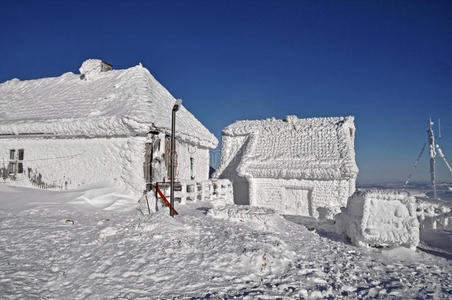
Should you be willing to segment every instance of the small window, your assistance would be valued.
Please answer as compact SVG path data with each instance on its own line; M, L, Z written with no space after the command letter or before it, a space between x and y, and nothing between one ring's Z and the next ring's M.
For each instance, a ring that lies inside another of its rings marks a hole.
M18 163L18 173L22 174L23 172L23 163Z
M24 158L24 149L19 149L18 152L18 160L22 161Z
M15 159L15 149L11 149L10 152L10 159L13 160Z
M194 159L192 156L190 159L190 175L192 180L196 179L195 178L194 169Z

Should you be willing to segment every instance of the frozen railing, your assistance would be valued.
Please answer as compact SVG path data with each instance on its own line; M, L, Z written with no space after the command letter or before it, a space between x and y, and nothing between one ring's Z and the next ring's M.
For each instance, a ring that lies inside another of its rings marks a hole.
M416 202L417 208L416 212L422 229L452 229L452 202L448 202L430 198L426 197L422 197L416 196Z
M209 179L211 180L199 181L183 181L175 183L175 194L174 192L175 201L181 203L185 203L188 201L210 201L221 200L227 203L233 203L233 189L231 181L227 179ZM169 197L169 183L159 183L159 187L168 199Z

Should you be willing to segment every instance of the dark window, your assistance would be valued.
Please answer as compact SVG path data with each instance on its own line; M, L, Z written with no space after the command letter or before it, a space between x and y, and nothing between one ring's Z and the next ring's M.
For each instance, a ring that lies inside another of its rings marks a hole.
M23 164L22 163L18 163L18 173L23 173Z
M19 149L18 152L18 160L23 160L24 158L24 149Z
M10 152L10 158L11 160L15 159L15 149L11 149Z
M15 172L16 164L14 162L10 162L8 165L8 173L11 174L15 174Z
M192 180L196 179L195 178L194 169L194 159L192 156L190 159L190 175Z

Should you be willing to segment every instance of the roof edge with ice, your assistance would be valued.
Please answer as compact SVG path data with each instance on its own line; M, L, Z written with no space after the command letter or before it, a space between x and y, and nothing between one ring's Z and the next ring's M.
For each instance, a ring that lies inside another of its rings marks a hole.
M67 137L129 136L144 135L150 132L151 126L169 134L171 127L171 111L176 100L153 76L149 71L140 64L136 66L120 70L111 70L111 65L96 59L87 59L80 68L81 74L66 73L61 76L22 81L17 79L13 79L0 84L0 135L9 136L46 135L44 136ZM179 139L208 148L215 148L218 143L217 138L195 117L186 108L182 106L177 114L177 132Z
M354 142L354 137L350 137L350 130L355 131L354 116L340 117L310 118L300 119L295 116L287 116L284 120L272 118L264 120L247 120L237 121L223 129L222 161L214 176L219 177L235 160L239 159L236 169L237 175L250 178L273 178L294 179L327 180L356 178L359 171L355 161ZM299 157L292 159L281 153L276 154L271 152L280 145L272 144L271 137L291 132L286 138L295 142L300 142L300 138L309 141L309 135L326 127L330 128L337 139L337 152L333 159L320 159L313 157ZM230 151L228 143L241 138L240 149L240 153L225 153ZM258 149L263 146L267 147L264 154Z

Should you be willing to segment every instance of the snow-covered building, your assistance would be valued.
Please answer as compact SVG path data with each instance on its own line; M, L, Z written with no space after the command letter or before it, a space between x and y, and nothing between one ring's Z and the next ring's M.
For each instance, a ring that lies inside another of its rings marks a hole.
M152 182L168 180L169 137L171 130L171 113L176 100L141 64L127 69L115 70L108 64L98 59L88 59L80 67L80 74L66 73L58 77L21 81L16 78L0 84L0 168L4 179L14 178L19 182L32 182L41 186L68 189L90 184L105 183L112 184L139 196L152 176ZM207 180L209 172L209 150L217 146L218 140L185 107L181 106L176 118L177 180Z
M351 196L348 200L347 206L341 209L341 213L335 216L337 232L345 235L351 240L353 244L360 246L368 246L389 247L402 246L410 248L415 248L419 242L419 223L417 217L416 206L416 198L408 192L395 190L369 190L367 191L358 191Z
M221 163L214 176L220 178L229 178L233 183L235 203L274 208L281 213L319 217L329 211L333 212L346 205L348 197L353 194L358 170L355 160L354 144L355 130L353 117L336 117L299 119L295 116L287 116L285 120L270 119L264 120L238 121L225 128L222 133Z

